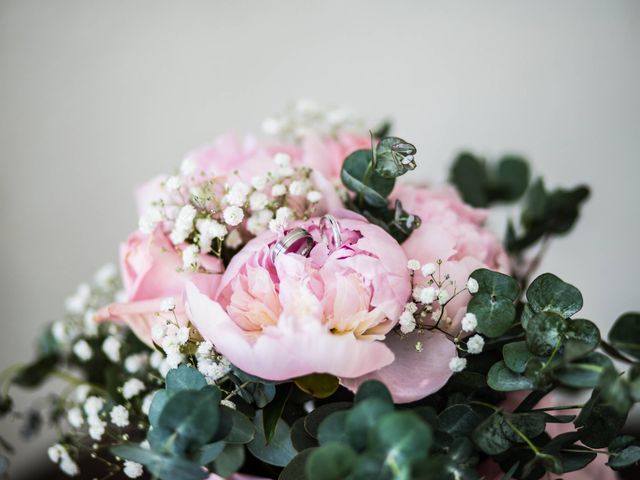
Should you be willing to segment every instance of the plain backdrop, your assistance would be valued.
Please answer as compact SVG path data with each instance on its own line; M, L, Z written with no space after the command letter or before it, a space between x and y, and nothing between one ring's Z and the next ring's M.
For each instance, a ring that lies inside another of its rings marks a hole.
M1 210L0 367L30 359L34 340L41 327L61 314L63 298L105 262L116 259L118 244L136 225L131 192L135 185L158 172L173 171L186 151L227 130L257 131L262 120L303 95L328 104L351 106L373 124L384 117L394 118L396 133L418 145L420 166L412 180L435 183L445 181L449 162L462 147L492 157L508 152L520 152L532 160L535 173L544 176L550 186L590 183L594 193L574 234L554 242L542 266L578 286L585 295L584 315L606 328L621 312L639 308L640 218L637 188L640 177L640 1L493 1L439 2L423 1L174 1L0 0L0 112ZM45 446L53 437L50 433L19 448L14 470L29 479L28 465L46 461ZM4 421L1 433L15 439L16 428Z

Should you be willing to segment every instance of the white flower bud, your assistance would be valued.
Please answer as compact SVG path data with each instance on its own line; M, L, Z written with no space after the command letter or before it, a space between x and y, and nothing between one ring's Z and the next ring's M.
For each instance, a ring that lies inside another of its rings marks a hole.
M455 357L450 360L449 365L449 369L454 372L459 372L463 371L466 367L467 363L467 359L465 358Z
M466 285L469 292L469 293L474 294L478 292L479 287L478 283L475 279L471 278L469 278Z
M484 347L485 342L483 337L477 334L468 339L467 344L467 349L470 354L478 354L482 352Z
M471 332L475 330L477 326L477 318L474 313L467 312L463 318L461 322L461 327L463 331L467 332Z

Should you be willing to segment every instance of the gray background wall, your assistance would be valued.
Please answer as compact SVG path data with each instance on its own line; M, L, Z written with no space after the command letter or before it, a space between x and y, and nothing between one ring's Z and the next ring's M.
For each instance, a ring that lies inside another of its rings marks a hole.
M585 295L584 315L607 327L619 312L640 307L638 292L640 229L637 186L640 175L640 1L433 2L429 1L325 1L321 2L271 1L0 1L0 113L1 211L0 366L29 359L33 340L40 327L62 312L62 299L106 260L115 259L117 243L136 225L131 193L135 184L158 172L173 169L185 151L228 129L257 130L262 119L300 96L311 96L322 102L350 105L372 121L390 114L396 121L396 131L419 146L420 169L413 179L442 182L453 154L464 146L491 156L514 150L528 155L551 186L588 182L595 190L582 221L572 237L556 241L542 266L579 286ZM50 437L20 449L15 471L26 472L26 464L45 460L44 447ZM2 434L15 435L5 421Z

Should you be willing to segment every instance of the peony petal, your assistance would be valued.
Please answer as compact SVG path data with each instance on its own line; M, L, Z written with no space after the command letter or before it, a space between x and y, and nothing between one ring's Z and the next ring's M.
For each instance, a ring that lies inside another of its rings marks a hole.
M450 360L457 355L454 344L446 336L439 332L427 332L423 334L413 333L402 337L390 333L384 343L395 353L395 362L382 369L355 379L341 379L341 383L346 387L355 392L362 383L368 380L378 380L384 383L390 391L395 403L406 403L416 401L437 391L444 386L452 374L448 366ZM419 352L414 348L417 341L422 342L423 351Z
M190 284L187 288L188 307L191 320L204 338L212 342L217 350L238 368L250 374L274 381L287 380L313 373L327 373L346 378L358 377L368 372L382 368L393 361L395 355L381 342L358 341L351 335L334 335L319 328L312 336L308 330L303 331L287 328L267 327L259 336L252 338L237 326L218 303L199 292L195 286Z

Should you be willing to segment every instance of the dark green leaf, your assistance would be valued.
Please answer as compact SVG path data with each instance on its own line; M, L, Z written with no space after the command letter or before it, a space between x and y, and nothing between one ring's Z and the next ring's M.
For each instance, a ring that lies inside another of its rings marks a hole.
M502 297L506 298L512 301L516 300L520 290L517 282L511 276L487 269L477 269L469 276L478 282L478 293L486 293L491 296Z
M309 448L302 451L295 457L292 460L279 475L278 480L309 480L306 474L306 464L309 457L314 450L314 448Z
M495 412L476 427L472 435L473 442L484 452L490 455L497 455L504 452L509 449L511 443L504 433L504 419L499 412Z
M608 464L611 468L616 469L621 469L626 468L640 461L640 446L634 445L627 447L610 458Z
M347 445L336 443L329 443L312 451L309 455L306 465L306 475L309 480L344 480L350 474L357 459L357 454Z
M557 313L549 311L542 311L529 320L527 327L527 333L526 338L527 346L531 352L537 355L544 356L550 355L560 344L564 333L566 329L566 323L563 317Z
M56 367L57 364L55 356L46 356L37 360L33 363L24 368L20 369L16 376L12 380L12 384L27 388L32 388L41 384Z
M222 452L217 457L214 461L213 470L219 475L224 478L228 478L239 470L244 463L245 457L244 445L232 444L227 444Z
M254 420L254 426L256 430L255 437L247 446L250 452L259 459L269 464L284 467L296 456L297 452L291 443L289 427L283 419L278 420L274 434L270 442L267 444L263 427L262 411L258 411Z
M305 419L305 428L312 437L317 438L320 423L331 414L337 411L349 409L352 405L350 402L335 402L320 406L311 412Z
M504 200L509 201L518 200L524 193L529 183L529 168L527 163L523 158L512 156L505 156L497 165L495 182L494 195Z
M171 457L162 455L134 444L122 444L111 448L112 453L118 457L136 462L144 465L148 471L157 477L163 480L173 480L177 479L186 480L203 480L210 475L199 465L179 457Z
M376 147L376 155L375 170L381 177L388 178L395 178L400 176L411 170L415 169L416 165L414 157L416 150L415 146L398 137L386 137L381 139Z
M516 312L512 301L504 297L497 297L483 292L479 292L472 298L467 307L468 311L476 316L478 322L477 327L478 332L492 338L501 336L512 326L515 319Z
M511 371L518 373L524 373L528 361L534 356L528 349L525 341L519 341L517 342L508 343L503 346L502 352L504 358L504 362Z
M447 408L439 415L438 420L439 429L444 431L453 436L468 436L477 426L480 422L481 418L470 406L463 404L458 404Z
M318 446L318 442L314 437L310 436L304 427L304 422L305 418L301 417L294 422L291 428L291 437L292 443L295 449L300 452L307 449ZM327 420L321 426L318 435L322 439L322 426L327 423ZM342 432L344 432L344 428L342 428Z
M369 398L358 403L349 411L346 418L345 427L349 442L357 451L361 451L366 447L369 431L375 426L382 416L394 410L393 404L377 398Z
M534 312L538 313L547 311L556 313L565 318L569 318L576 313L582 308L583 302L582 296L579 290L574 286L564 282L556 276L550 273L545 273L536 278L529 287L526 293L529 304Z
M387 198L393 189L395 183L395 179L382 177L370 167L372 160L372 154L371 150L357 150L348 156L344 161L341 172L341 179L343 184L350 190L363 196L366 203L374 207L386 207L388 202Z
M617 349L631 356L637 360L640 360L640 313L633 312L624 314L617 319L609 333L609 339L612 345Z
M207 444L203 446L198 450L197 455L197 460L200 465L206 465L214 461L220 454L224 450L225 446L225 442L219 440L218 442Z
M488 385L493 389L497 391L502 391L506 392L510 391L525 390L532 389L534 385L531 380L524 376L516 373L510 370L502 360L492 366L488 373L487 380Z
M278 421L281 417L284 408L293 388L293 384L281 384L276 387L276 394L273 400L263 408L263 419L264 423L263 426L265 434L266 442L269 443L273 435Z
M251 441L254 437L255 429L251 420L242 413L234 409L222 405L221 410L221 415L225 417L229 416L231 420L231 427L229 433L224 438L224 443L241 444L245 444Z
M457 157L451 170L450 179L466 203L476 207L485 207L489 204L488 191L488 186L489 182L488 173L484 161L467 152L463 152Z
M339 379L333 375L327 374L311 374L295 379L296 385L304 392L321 399L326 398L335 393L339 385Z
M576 388L594 388L599 384L600 375L604 369L613 367L611 360L606 356L597 352L593 352L579 360L569 364L564 365L554 371L554 377L564 385Z
M380 453L386 465L399 467L401 469L407 467L412 463L426 457L431 447L433 439L430 427L424 423L413 413L407 411L387 413L379 420L369 436L369 446L371 450Z
M355 396L355 402L358 403L369 398L377 398L388 403L393 403L391 395L385 385L381 382L374 380L368 380L359 386L358 390Z
M166 378L166 389L168 394L172 395L178 392L186 390L199 390L207 386L206 378L197 370L184 364L183 364L178 367L169 371Z

